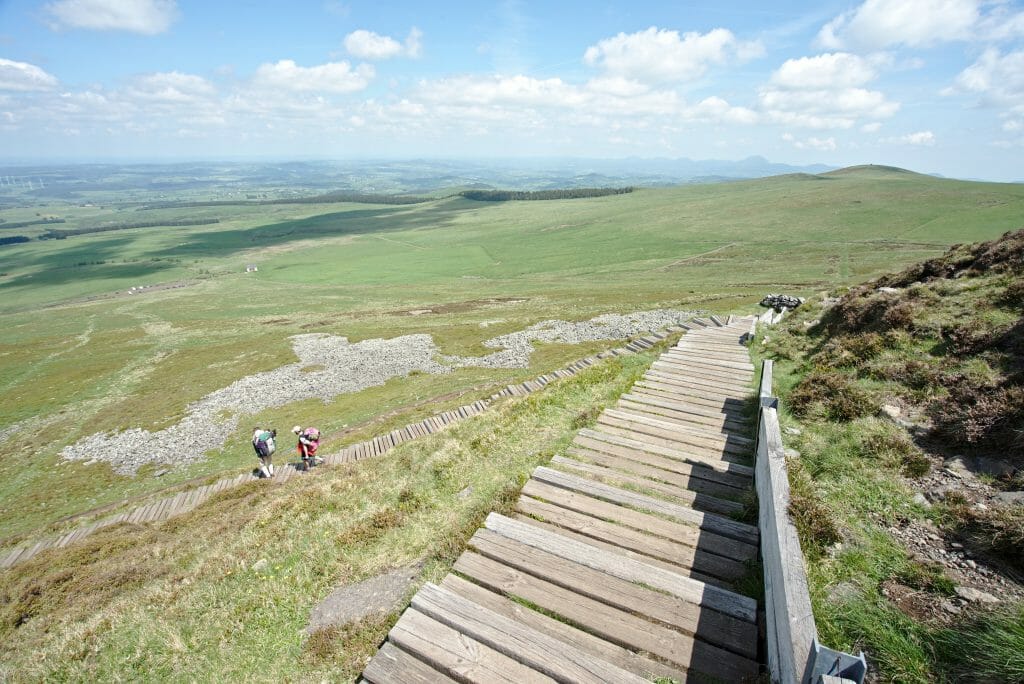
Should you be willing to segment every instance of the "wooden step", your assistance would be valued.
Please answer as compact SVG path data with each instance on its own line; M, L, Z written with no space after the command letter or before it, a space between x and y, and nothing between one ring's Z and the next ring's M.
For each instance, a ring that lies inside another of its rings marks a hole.
M721 455L714 457L707 457L700 453L682 448L675 448L647 443L637 436L629 437L609 433L597 428L583 428L576 433L581 444L587 445L596 440L602 442L623 448L641 451L704 467L728 476L722 479L729 481L735 480L747 482L753 477L753 468L747 465L722 460Z
M748 496L751 489L750 484L739 486L721 481L717 472L709 468L689 464L641 451L624 449L598 442L592 447L574 444L565 451L567 455L576 459L660 479L695 492L730 500L741 500Z
M668 540L580 513L529 497L521 497L516 506L516 510L526 515L534 516L547 523L568 529L586 536L671 563L676 566L673 570L689 576L691 569L729 581L739 579L746 574L747 568L744 563L700 549L697 545L686 545L674 540Z
M694 525L703 531L755 545L758 539L758 531L756 527L718 514L706 513L660 498L611 486L603 483L542 466L538 466L534 471L532 479L553 486L580 493L595 498L649 512L687 524Z
M681 681L685 680L685 671L643 656L617 645L530 609L499 594L449 573L440 584L446 588L508 618L514 619L548 636L554 640L569 644L600 659L642 676L654 676Z
M657 495L669 497L699 510L731 516L742 513L744 507L740 503L697 493L685 487L681 487L659 479L654 479L638 474L632 474L595 464L586 463L577 459L557 455L552 458L551 463L563 470L567 469L580 476L590 477L612 486L621 487L626 484L653 492Z

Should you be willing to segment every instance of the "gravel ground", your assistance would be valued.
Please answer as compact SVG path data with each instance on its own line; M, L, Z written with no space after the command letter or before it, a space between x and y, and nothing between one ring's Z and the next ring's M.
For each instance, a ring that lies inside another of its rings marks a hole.
M201 461L209 450L221 448L244 416L297 401L318 398L326 402L341 394L355 392L416 371L434 374L449 373L453 367L481 367L504 368L526 367L535 341L577 344L586 341L623 339L687 320L696 313L668 309L621 315L609 313L581 323L552 320L538 323L525 330L490 339L484 345L500 350L482 357L442 357L430 336L424 334L368 340L351 345L346 338L324 334L297 335L291 339L298 362L246 377L191 404L183 421L156 433L135 427L118 433L95 433L62 450L64 460L107 461L119 474L134 474L146 463L173 465Z

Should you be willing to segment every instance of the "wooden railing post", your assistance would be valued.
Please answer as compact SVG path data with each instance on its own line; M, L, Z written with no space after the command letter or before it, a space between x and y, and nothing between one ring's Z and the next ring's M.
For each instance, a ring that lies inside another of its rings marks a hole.
M781 684L820 684L824 677L861 683L866 672L866 662L862 653L857 657L821 646L818 641L816 626L812 610L803 555L796 529L789 515L790 489L778 414L778 399L772 395L773 362L765 359L762 366L756 448L755 478L759 504L759 524L765 587L766 642L767 663L772 681Z

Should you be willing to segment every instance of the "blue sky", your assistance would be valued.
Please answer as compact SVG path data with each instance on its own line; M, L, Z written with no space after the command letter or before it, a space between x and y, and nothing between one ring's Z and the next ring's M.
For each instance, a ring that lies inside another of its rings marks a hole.
M1024 6L1003 0L865 0L861 2L592 2L368 2L339 0L278 2L193 2L189 0L0 0L0 159L36 159L438 158L523 156L744 158L755 154L786 163L887 164L963 178L1024 181Z

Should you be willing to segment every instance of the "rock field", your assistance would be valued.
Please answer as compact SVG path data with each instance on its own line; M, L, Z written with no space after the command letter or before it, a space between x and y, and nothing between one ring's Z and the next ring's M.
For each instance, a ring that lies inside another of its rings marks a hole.
M351 344L343 337L324 334L294 335L292 343L298 362L241 379L192 403L180 423L154 433L137 427L117 433L95 433L65 448L61 453L63 459L110 463L116 472L129 476L148 463L173 465L201 461L209 450L221 448L229 435L237 429L243 417L298 401L317 397L326 403L338 395L358 391L416 371L434 374L448 373L455 367L526 368L535 342L556 342L572 344L588 341L624 339L692 319L696 312L676 310L654 310L623 315L606 314L584 322L543 321L524 330L487 340L483 345L500 350L482 357L446 357L441 355L429 334L408 335L389 339L373 339Z

